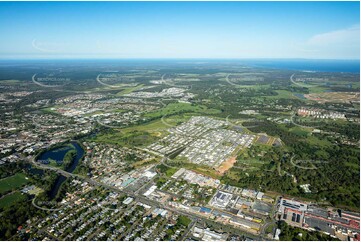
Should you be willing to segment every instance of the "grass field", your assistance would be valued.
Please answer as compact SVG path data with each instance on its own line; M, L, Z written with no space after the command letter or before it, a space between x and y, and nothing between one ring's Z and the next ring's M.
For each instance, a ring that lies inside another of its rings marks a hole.
M178 171L178 168L172 168L174 167L167 169L165 173L165 174L167 177L171 177L172 175Z
M175 126L178 125L183 122L186 122L193 115L189 114L182 114L178 115L174 115L169 117L165 117L164 116L163 123L161 119L153 121L148 123L122 129L122 132L125 133L133 132L135 130L140 131L144 131L148 132L157 136L159 136L159 133L165 134L169 134L166 130L170 128L171 127L167 125Z
M16 84L20 82L20 80L16 80L10 79L12 80L1 80L0 83L3 84Z
M97 138L91 139L95 142L103 143L120 145L125 146L134 146L143 147L148 145L154 142L158 139L156 135L152 135L151 133L144 131L133 130L126 133L113 131L112 133L102 134L95 137Z
M139 89L143 87L143 84L133 87L131 87L127 88L116 94L117 96L121 96L127 94L128 94Z
M322 140L313 135L308 137L307 136L307 141L310 145L327 147L327 146L329 147L333 145L331 142L325 139L322 139Z
M294 127L288 130L291 132L299 136L303 137L307 137L310 133L312 130L311 128L309 129L304 128L296 126L297 127Z
M228 177L233 180L238 180L239 178L239 172L240 172L238 168L231 168L227 173L227 177ZM242 171L243 173L243 170Z
M147 159L135 162L132 164L135 168L139 168L143 166L147 166L151 164L159 163L160 159L155 158L153 159Z
M245 85L239 84L232 82L230 82L235 84L234 87L239 88L245 88L258 90L259 89L263 89L261 88L265 89L270 87L270 85L268 84L263 84L249 85Z
M189 114L182 114L180 115L174 115L170 117L164 118L163 123L160 118L154 121L144 124L134 126L125 128L120 130L116 130L112 133L104 134L96 136L94 141L104 143L108 143L119 144L123 145L131 143L137 146L146 146L160 138L161 138L169 134L167 130L172 126L176 126L182 122L186 121L192 116Z
M54 114L58 114L58 112L56 111L59 106L51 106L53 107L49 107L41 109L42 112L47 113Z
M191 114L183 114L179 115L175 115L167 117L165 117L163 118L164 122L165 122L170 125L175 126L179 125L184 122L188 121L192 116Z
M345 165L353 169L358 170L359 170L360 166L359 168L359 165L351 162L345 162Z
M20 187L28 183L28 181L25 177L25 174L21 173L18 173L10 177L5 178L0 180L0 193L2 193L7 192Z
M132 144L136 146L144 147L157 140L169 134L167 130L173 126L179 125L183 122L185 122L190 119L193 115L197 115L197 113L184 113L182 114L169 116L167 117L163 117L163 121L160 116L157 120L147 123L129 127L121 129L114 130L113 133L103 134L98 135L93 140L96 142L118 144L123 145L127 145Z
M124 134L125 134L129 133L134 131L134 130L147 132L151 134L152 135L159 137L164 135L167 134L166 130L170 127L165 124L160 120L155 120L157 121L153 121L146 124L139 125L132 127L125 128L120 131Z
M25 196L19 192L15 192L10 194L9 194L5 196L0 199L0 208L3 208L8 207L15 203L16 202L23 200L27 197Z
M234 165L237 170L241 169L246 171L259 170L264 163L265 162L255 159L246 159L248 160L244 160L236 161L238 162Z
M319 86L313 86L308 88L309 89L309 93L322 93L331 88Z
M165 107L153 112L148 113L144 116L149 117L161 117L166 115L167 116L177 114L183 112L193 112L205 114L215 114L220 113L220 111L215 109L209 109L205 106L201 105L194 105L186 103L170 103Z
M262 96L267 98L270 99L283 99L281 98L286 99L299 99L295 96L294 96L292 92L285 90L277 90L275 91L279 94L275 96Z
M154 118L158 119L147 123L115 130L112 133L102 134L93 139L95 142L106 143L144 147L152 143L168 134L167 130L171 127L178 125L188 120L193 115L216 114L221 112L215 109L209 109L205 106L201 105L194 105L187 103L171 103L166 106L156 111L145 114L146 117Z
M328 90L333 90L339 88L345 88L345 87L350 85L351 87L355 89L359 89L360 87L360 83L358 82L346 82L342 80L334 81L328 81L329 85L324 85L324 83L314 83L308 86L310 93L322 93ZM351 89L350 91L352 91Z
M160 138L168 134L166 130L170 127L165 124L160 120L153 121L148 123L130 127L119 130L115 130L111 133L97 135L93 140L96 142L104 143L108 143L122 145L130 145L143 147L148 145Z

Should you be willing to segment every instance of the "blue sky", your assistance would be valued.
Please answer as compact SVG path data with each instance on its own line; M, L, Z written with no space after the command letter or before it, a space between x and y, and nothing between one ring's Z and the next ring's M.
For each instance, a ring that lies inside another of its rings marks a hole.
M360 2L0 2L0 58L301 58L324 59L360 59Z

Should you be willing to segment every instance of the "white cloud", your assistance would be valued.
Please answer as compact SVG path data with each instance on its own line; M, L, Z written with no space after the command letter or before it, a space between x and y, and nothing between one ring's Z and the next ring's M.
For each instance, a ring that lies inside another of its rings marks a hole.
M307 40L302 43L294 44L295 50L300 58L339 59L360 59L360 26L355 24L354 26L347 28L319 34L313 36Z
M318 34L310 38L307 42L307 44L312 45L321 45L348 44L355 44L359 45L360 39L360 27L358 24L357 26L353 26L349 28L333 31L325 33Z

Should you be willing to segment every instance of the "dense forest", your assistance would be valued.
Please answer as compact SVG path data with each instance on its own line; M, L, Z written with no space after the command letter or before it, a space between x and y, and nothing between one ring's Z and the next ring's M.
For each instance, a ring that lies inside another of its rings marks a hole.
M279 236L280 240L285 241L338 241L338 239L336 239L328 235L318 232L313 232L305 230L300 228L294 227L287 225L287 223L283 221L279 221L277 225L280 230L281 230L281 234Z
M359 182L359 166L360 158L358 149L352 146L346 145L333 145L321 140L316 139L317 142L308 139L315 139L315 137L303 137L294 133L286 131L293 125L276 125L269 122L258 123L254 128L249 128L254 132L265 132L270 135L279 136L286 146L280 147L275 147L270 151L266 153L262 159L264 163L259 170L248 172L247 175L241 170L233 169L239 176L238 180L233 179L226 175L222 179L226 182L243 187L251 187L255 189L270 190L279 192L285 194L308 197L320 201L329 201L332 205L341 207L352 208L358 210L360 198ZM306 193L298 186L302 184L310 184L312 193ZM248 122L247 125L254 125L255 123ZM239 161L244 158L238 157ZM298 165L297 162L303 162Z

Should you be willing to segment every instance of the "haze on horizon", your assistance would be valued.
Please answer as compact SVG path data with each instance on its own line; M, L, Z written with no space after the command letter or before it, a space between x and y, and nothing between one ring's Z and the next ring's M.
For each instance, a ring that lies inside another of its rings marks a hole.
M360 59L360 2L355 2L0 2L0 31L3 35L0 39L0 59L15 58L295 58L318 59Z

